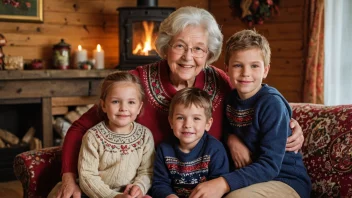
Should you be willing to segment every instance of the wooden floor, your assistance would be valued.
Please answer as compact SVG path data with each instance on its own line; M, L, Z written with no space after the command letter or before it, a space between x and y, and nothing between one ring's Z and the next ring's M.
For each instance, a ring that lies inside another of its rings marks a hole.
M16 180L17 181L1 182L0 183L0 198L22 198L23 196L22 186L20 182Z

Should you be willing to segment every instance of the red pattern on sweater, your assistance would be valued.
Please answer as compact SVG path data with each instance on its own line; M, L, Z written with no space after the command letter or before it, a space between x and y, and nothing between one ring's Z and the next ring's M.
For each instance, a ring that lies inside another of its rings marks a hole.
M143 105L143 109L136 121L150 129L153 134L155 145L159 145L162 141L166 140L172 136L172 131L169 125L168 118L168 109L171 99L177 91L171 83L169 79L169 67L166 60L147 65L138 67L134 70L129 71L133 74L140 77L142 83L146 93L146 99ZM203 70L196 78L194 86L195 87L205 90L212 96L213 106L213 124L208 133L220 140L222 133L222 123L224 107L224 98L231 89L229 79L225 72L217 68L211 66L208 68ZM80 147L82 142L82 138L86 131L101 121L97 113L97 107L94 106L77 120L73 124L68 131L64 142L62 156L62 173L70 172L77 173L77 163Z

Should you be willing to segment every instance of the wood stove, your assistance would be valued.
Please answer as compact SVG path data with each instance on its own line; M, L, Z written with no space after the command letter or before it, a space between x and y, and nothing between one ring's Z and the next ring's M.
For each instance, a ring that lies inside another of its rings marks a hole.
M133 69L138 66L154 62L160 59L155 49L155 45L154 45L160 24L165 18L175 10L175 8L167 7L156 7L156 0L140 1L137 1L137 7L123 7L116 9L119 13L119 43L120 63L117 69L124 70L128 70Z

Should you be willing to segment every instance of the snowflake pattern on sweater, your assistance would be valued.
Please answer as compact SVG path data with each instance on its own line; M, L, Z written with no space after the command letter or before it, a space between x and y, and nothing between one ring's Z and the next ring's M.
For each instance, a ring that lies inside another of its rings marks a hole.
M207 180L206 177L208 174L210 158L210 155L206 155L198 158L192 161L186 162L181 162L178 158L174 157L168 157L170 156L165 157L165 162L170 172L172 178L174 178L175 188L176 193L181 197L188 197L192 191L198 184L203 182Z

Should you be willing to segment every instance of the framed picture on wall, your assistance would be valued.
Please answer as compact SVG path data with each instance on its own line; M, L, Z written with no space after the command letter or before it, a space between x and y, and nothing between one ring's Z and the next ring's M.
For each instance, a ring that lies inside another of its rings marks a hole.
M28 22L43 22L43 1L45 0L0 0L0 20L3 21L9 21Z

